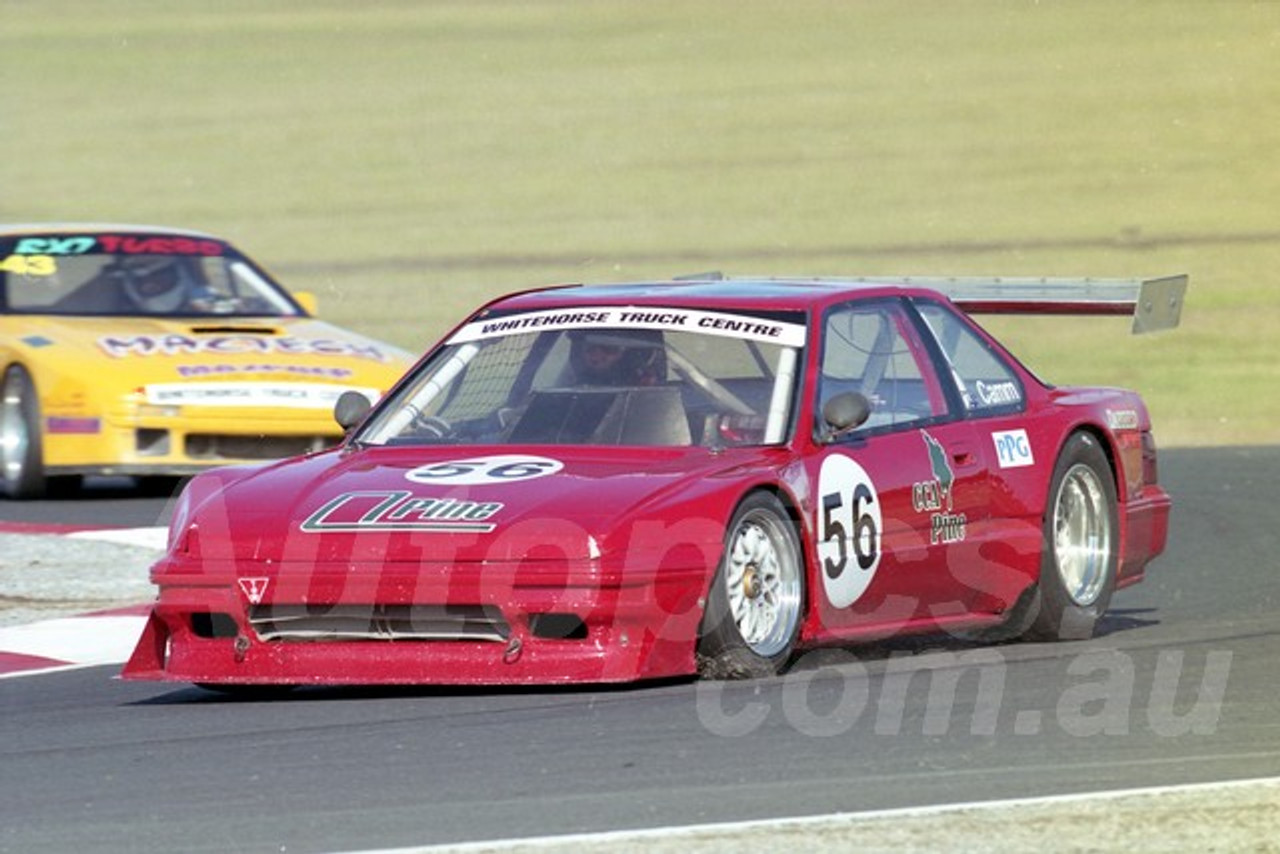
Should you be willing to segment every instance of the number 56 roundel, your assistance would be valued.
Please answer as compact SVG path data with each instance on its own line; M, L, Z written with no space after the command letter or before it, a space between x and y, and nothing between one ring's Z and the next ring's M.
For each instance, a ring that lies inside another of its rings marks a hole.
M863 595L872 581L880 561L882 520L880 505L875 486L866 470L850 457L834 453L824 461L819 475L818 540L818 553L822 566L822 579L827 597L834 607L841 608L851 605Z

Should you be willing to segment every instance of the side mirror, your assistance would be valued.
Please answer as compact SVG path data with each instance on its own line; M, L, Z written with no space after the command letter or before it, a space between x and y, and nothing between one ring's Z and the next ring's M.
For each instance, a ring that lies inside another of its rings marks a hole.
M315 294L307 291L299 291L292 294L294 299L304 310L309 316L316 316L318 313L318 302Z
M822 415L827 431L826 437L828 441L865 423L871 414L871 404L868 398L861 393L849 391L838 394L829 399L822 407Z
M371 408L372 404L365 395L359 392L349 390L342 393L336 402L334 408L334 418L346 433L359 424Z

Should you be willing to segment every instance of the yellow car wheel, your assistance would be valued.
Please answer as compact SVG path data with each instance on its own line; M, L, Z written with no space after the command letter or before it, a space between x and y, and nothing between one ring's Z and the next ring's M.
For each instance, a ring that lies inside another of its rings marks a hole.
M5 490L9 497L17 499L37 498L43 496L46 487L41 449L39 405L34 384L27 370L19 365L10 365L5 372L0 407L0 470Z

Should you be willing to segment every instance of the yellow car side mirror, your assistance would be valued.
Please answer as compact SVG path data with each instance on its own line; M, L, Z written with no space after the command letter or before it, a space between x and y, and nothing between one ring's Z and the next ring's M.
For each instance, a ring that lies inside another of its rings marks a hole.
M318 314L318 302L314 293L306 291L299 291L292 294L296 302L300 304L307 314L314 316Z

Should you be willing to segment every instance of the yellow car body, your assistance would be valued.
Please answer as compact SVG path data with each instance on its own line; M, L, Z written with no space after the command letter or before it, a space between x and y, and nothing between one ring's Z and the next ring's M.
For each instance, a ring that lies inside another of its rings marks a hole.
M225 241L203 233L142 226L41 225L0 227L0 366L4 375L0 404L0 462L5 490L14 498L38 497L87 475L184 476L212 466L285 457L319 450L339 442L343 431L334 418L334 405L342 392L356 390L372 401L387 391L413 362L408 352L313 318L308 294L289 295L264 270ZM166 281L185 278L184 304L155 290Z

